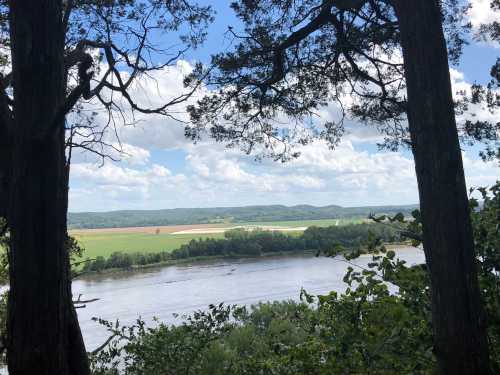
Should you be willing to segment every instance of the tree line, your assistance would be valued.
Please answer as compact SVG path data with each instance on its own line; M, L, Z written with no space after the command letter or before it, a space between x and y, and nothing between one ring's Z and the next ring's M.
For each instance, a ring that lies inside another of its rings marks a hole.
M83 267L83 272L98 272L110 269L129 269L135 266L141 266L202 257L218 257L259 256L265 254L272 254L311 251L327 252L341 245L344 249L355 249L365 247L369 238L376 238L388 242L393 242L401 238L396 229L380 224L362 223L364 224L351 224L343 226L317 227L310 227L299 235L287 234L276 231L234 229L227 231L222 239L208 238L194 239L171 252L139 253L114 252L107 258L99 256L94 260L86 261Z

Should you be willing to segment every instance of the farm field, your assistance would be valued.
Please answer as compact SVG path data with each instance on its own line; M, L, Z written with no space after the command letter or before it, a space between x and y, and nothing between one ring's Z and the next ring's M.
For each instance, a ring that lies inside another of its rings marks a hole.
M98 256L109 257L112 253L117 252L132 253L136 252L147 253L154 253L173 250L187 243L193 239L206 238L222 238L224 233L202 235L202 234L176 234L162 233L158 234L152 233L129 232L91 233L83 233L79 230L79 234L72 234L77 240L79 244L85 248L84 257L94 258Z
M323 227L339 225L343 225L359 223L366 222L366 219L359 219L332 219L310 220L284 221L262 222L252 222L240 224L236 223L233 225L240 225L247 226L245 225L256 226L280 226L292 228L297 227L305 227L314 226Z
M220 238L224 236L224 231L235 227L243 227L249 229L261 227L270 230L281 230L291 234L299 233L309 226L320 226L343 225L364 221L360 219L351 220L339 219L326 220L287 221L215 224L183 225L172 226L92 229L69 231L85 249L84 257L94 258L98 256L108 257L114 252L120 251L127 253L139 252L144 253L153 253L173 250L194 239L205 238Z

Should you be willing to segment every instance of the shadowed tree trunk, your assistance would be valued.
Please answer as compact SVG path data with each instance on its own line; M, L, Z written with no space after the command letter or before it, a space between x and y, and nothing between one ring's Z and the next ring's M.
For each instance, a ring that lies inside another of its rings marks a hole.
M435 349L441 373L446 374L490 374L486 326L482 312L475 260L474 248L462 159L455 119L446 46L443 33L440 9L437 0L423 0L415 1L393 0L400 26L405 67L408 101L408 118L413 148L424 228L424 249L430 271L432 290L432 312L435 341Z
M0 217L6 217L8 208L8 176L10 167L11 149L10 129L11 119L8 115L9 111L3 110L8 107L8 106L6 97L0 94ZM0 85L0 93L5 89Z
M44 375L89 374L88 362L81 334L72 302L69 259L66 249L67 177L65 166L64 123L54 124L55 109L60 105L65 96L64 62L63 57L64 46L61 11L62 0L11 0L9 4L11 33L15 107L14 112L12 155L12 170L8 219L11 232L10 285L8 316L8 366L10 375Z
M8 183L9 159L11 155L10 144L6 141L7 137L7 133L0 130L0 217L7 217L8 201Z

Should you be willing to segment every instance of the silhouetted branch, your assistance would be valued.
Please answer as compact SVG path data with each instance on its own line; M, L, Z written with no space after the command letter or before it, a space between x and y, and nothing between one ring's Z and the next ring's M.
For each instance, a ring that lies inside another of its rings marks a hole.
M92 351L91 354L94 355L98 353L104 349L114 338L118 336L118 334L117 333L113 333L104 343L97 348Z
M94 302L100 300L99 298L96 298L88 300L81 300L82 294L79 294L78 299L73 301L73 302L75 309L84 308L86 307L86 304Z

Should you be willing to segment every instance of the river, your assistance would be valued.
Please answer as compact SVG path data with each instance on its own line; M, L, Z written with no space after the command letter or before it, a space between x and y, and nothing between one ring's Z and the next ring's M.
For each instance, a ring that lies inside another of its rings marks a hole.
M346 289L342 279L349 264L341 257L331 258L308 256L282 256L248 259L232 259L157 268L103 275L96 275L73 282L73 293L76 298L80 293L85 300L99 298L98 301L88 304L86 308L78 310L79 319L87 349L92 350L105 341L108 335L103 327L91 320L93 316L112 321L119 319L122 324L132 324L139 316L150 322L155 316L163 321L175 324L181 321L181 317L175 318L174 314L184 314L205 308L212 303L220 303L249 305L262 301L284 300L291 299L298 300L301 287L313 294L323 294L333 290L341 292ZM397 251L397 257L405 260L411 265L424 262L423 251L413 248L405 248ZM366 266L372 257L365 255L350 262L357 266Z

